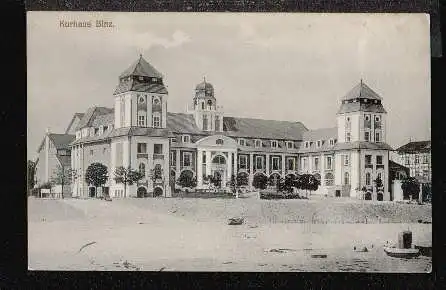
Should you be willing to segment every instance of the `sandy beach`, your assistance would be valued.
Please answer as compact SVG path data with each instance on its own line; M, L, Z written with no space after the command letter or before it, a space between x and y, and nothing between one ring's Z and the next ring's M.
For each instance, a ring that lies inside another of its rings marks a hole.
M68 199L62 200L48 200L29 198L28 203L28 265L32 270L113 270L168 271L352 271L379 272L426 272L430 270L431 258L422 256L411 259L389 258L382 249L386 241L396 242L399 231L410 229L413 234L413 244L431 243L432 225L417 223L418 219L431 219L431 207L426 205L407 205L390 203L374 204L364 204L348 201L301 200L281 201L270 201L250 199L126 199L113 201ZM245 223L239 226L227 226L227 218L243 215ZM354 247L367 247L368 252L355 252ZM311 254L325 254L327 258L312 258Z

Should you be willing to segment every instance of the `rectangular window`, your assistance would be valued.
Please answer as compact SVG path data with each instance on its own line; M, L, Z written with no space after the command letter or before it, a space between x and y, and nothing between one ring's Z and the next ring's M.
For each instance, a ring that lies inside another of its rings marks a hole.
M193 155L189 152L183 152L183 165L184 167L188 167L191 166L191 155Z
M256 169L263 169L263 156L256 156Z
M377 132L375 134L375 142L381 142L380 139L380 134L381 133Z
M305 142L305 148L309 148L309 142Z
M364 120L364 127L367 128L371 128L371 122L370 115L365 115Z
M175 155L176 152L175 151L171 151L170 154L170 160L169 158L170 162L170 166L174 166L176 165L175 162L176 153Z
M277 148L278 146L278 142L274 140L272 141L271 142L271 147L273 148Z
M138 126L145 126L145 116L143 116L139 115L138 118Z
M379 155L377 155L376 158L376 164L378 165L382 165L383 163L383 156Z
M350 132L346 132L346 142L350 142L351 138L351 133Z
M365 136L364 137L365 141L370 141L370 132L365 132Z
M279 167L280 159L279 157L272 157L272 169L275 170L279 170L280 166Z
M183 135L182 138L182 142L185 143L189 143L190 141L190 136L188 135Z
M243 139L239 139L239 145L244 146L245 146L245 140Z
M255 140L255 147L259 147L257 148L262 147L261 144L262 146L261 141L262 140Z
M321 142L319 139L317 142L317 148L321 147Z
M319 165L319 159L320 158L316 157L314 159L314 169L316 170L320 170Z
M326 168L324 169L331 170L332 168L332 157L330 156L326 156L326 161L325 165L326 163Z
M103 132L106 132L108 130L108 126L103 126Z
M347 155L344 155L344 165L347 166L349 165L349 155L345 154Z
M334 144L334 139L330 139L329 142L330 146L333 146Z
M94 128L94 135L98 136L99 134L99 128Z
M303 169L306 170L308 169L308 159L307 158L303 158Z
M239 158L239 168L242 169L247 169L247 156L243 155L240 155Z
M288 158L287 161L287 170L295 170L294 163L294 158Z
M365 155L365 164L367 165L371 165L372 163L372 155Z
M424 155L423 158L423 163L426 163L424 164L429 163L428 159L428 155Z
M205 164L206 162L206 152L203 152L202 155L202 163Z
M162 154L163 146L162 144L154 144L154 154Z
M157 128L160 127L160 116L153 116L153 127Z
M137 153L147 153L147 144L145 143L137 143Z
M287 147L288 149L292 149L293 147L293 142L289 141L287 143Z
M92 151L94 150L90 150L90 155L92 156L94 152Z
M415 155L415 164L419 164L419 155Z

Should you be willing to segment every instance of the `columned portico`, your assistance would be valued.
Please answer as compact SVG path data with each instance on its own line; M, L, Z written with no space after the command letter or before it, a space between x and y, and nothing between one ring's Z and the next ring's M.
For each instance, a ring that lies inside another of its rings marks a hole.
M233 173L236 172L236 161L237 145L234 139L220 135L214 135L212 136L207 136L196 142L197 146L197 188L204 188L203 180L203 176L208 176L210 175L214 176L219 175L221 178L222 184L221 182L222 187L225 187L227 182L229 181ZM234 153L234 166L232 166L232 156ZM205 174L203 174L203 164L205 164ZM205 154L205 162L203 162L203 154Z

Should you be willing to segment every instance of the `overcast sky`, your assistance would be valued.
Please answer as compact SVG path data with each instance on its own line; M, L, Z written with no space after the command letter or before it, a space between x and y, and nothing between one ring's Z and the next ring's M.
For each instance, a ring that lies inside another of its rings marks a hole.
M118 76L143 54L144 58L162 73L169 92L168 111L184 113L186 104L191 103L195 86L205 76L214 86L218 104L223 106L226 115L283 120L300 121L310 129L336 126L336 114L342 97L362 79L383 98L383 104L388 113L388 126L387 143L396 148L411 140L430 139L430 67L429 20L426 14L242 14L216 13L212 14L174 13L92 13L28 12L27 46L28 130L28 158L33 158L48 126L53 133L63 133L75 112L85 112L91 105L113 107L113 92L118 83ZM114 28L60 28L60 20L92 21L93 26L97 19L112 21Z

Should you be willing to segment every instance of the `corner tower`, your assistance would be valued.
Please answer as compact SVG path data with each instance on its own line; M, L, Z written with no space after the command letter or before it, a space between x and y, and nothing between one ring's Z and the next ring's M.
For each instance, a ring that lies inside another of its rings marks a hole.
M196 85L195 92L193 100L193 111L194 117L197 127L204 131L217 132L223 132L223 114L219 110L216 99L214 93L214 88L211 83L207 82L205 77L202 82Z
M119 80L119 84L114 93L115 101L115 128L132 127L141 127L166 128L167 110L167 103L168 93L163 81L163 75L159 72L140 55L139 59L120 75Z

